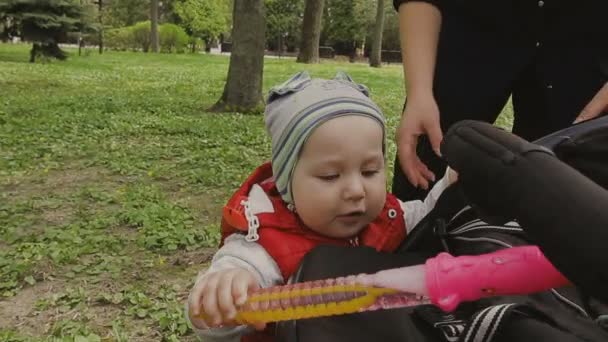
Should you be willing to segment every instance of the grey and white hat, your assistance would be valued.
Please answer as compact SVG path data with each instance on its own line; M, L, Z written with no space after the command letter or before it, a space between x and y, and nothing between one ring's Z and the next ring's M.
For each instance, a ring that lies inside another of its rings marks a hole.
M346 115L358 115L365 116L375 119L385 131L385 121L384 116L380 109L369 97L368 89L363 85L355 83L349 75L339 72L334 79L311 79L307 72L299 72L281 85L274 87L270 90L265 111L265 124L271 138L272 146L272 168L277 188L284 200L288 203L293 203L291 188L291 177L302 147L315 128L321 124L333 118Z

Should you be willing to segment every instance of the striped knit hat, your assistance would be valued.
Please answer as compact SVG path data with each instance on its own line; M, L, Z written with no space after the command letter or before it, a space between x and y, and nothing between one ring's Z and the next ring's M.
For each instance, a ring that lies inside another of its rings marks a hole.
M357 84L345 73L339 72L334 79L311 79L307 72L300 72L282 84L271 89L269 95L265 112L265 124L271 138L272 146L272 168L277 188L285 202L293 203L291 187L291 178L301 149L307 139L316 127L330 119L345 115L361 115L375 119L385 131L385 122L383 114L377 105L370 100L367 88L363 85Z

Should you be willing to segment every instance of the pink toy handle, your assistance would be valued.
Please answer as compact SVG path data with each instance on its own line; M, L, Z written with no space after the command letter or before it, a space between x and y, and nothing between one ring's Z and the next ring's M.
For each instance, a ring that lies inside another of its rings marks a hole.
M447 253L442 253L426 261L426 281L431 301L443 310L447 312L453 311L461 302L472 301L485 297L504 295L526 294L540 292L555 287L565 286L570 282L548 261L537 246L522 246L501 250L493 253L476 256L466 256L454 257Z

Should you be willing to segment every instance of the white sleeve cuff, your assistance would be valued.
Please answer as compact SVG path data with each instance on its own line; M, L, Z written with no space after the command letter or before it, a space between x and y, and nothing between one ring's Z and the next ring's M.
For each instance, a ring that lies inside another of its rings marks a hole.
M407 234L435 207L435 205L438 199L446 188L451 184L449 179L448 168L443 177L436 183L428 194L424 201L418 200L409 201L405 202L399 201L404 214Z

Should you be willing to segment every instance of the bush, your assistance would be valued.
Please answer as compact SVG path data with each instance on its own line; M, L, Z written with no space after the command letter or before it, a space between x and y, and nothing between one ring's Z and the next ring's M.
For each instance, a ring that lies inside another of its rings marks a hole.
M124 28L119 28L107 30L104 34L104 43L107 47L112 49L124 51L130 48L135 50L135 46L132 33L130 27L122 27Z
M204 49L205 47L205 42L200 38L199 38L191 36L190 35L188 43L190 50L191 53L195 53Z
M162 51L171 53L173 51L181 53L184 52L184 48L188 45L190 38L184 30L183 28L174 24L167 23L160 26L159 30L160 40L160 44Z
M109 48L123 51L128 49L141 50L145 52L149 51L151 45L150 34L150 21L140 22L132 26L107 30L105 34L105 45ZM201 45L200 39L189 37L181 27L173 24L164 24L159 26L159 41L162 52L177 52L182 53L189 44L192 47L193 42L195 48Z
M131 32L134 45L142 48L143 52L148 52L151 42L150 38L151 28L151 24L149 20L144 22L140 22L129 28Z

